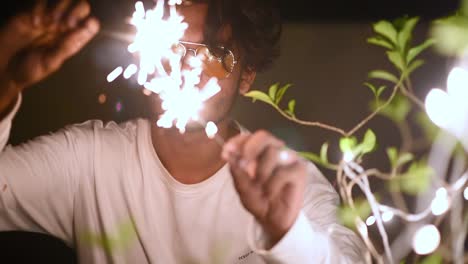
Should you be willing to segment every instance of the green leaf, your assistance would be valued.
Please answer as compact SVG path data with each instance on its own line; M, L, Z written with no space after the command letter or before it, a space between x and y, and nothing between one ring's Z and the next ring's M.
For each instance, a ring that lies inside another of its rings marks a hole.
M320 163L320 164L322 163L322 159L316 154L311 152L299 152L299 155L315 163Z
M378 113L388 118L397 123L403 122L405 120L411 109L411 105L408 99L404 96L398 93L389 104ZM374 111L384 103L381 99L376 102L371 102L371 109Z
M396 68L402 72L404 71L406 65L405 64L403 59L398 51L387 51L387 56L388 58Z
M392 43L381 37L377 36L378 37L372 37L367 39L367 41L370 45L371 44L382 47L389 49L393 49L394 47Z
M377 88L372 84L367 82L363 84L370 89L373 93L376 98L377 98Z
M394 168L397 166L398 155L398 151L396 147L389 147L386 152L389 159L390 163L393 169Z
M363 141L360 146L361 146L360 152L362 153L360 154L365 154L373 151L376 147L376 143L377 143L375 134L372 130L368 129L365 134L364 137Z
M355 221L357 217L360 217L361 219L365 219L369 216L371 212L371 208L367 200L360 198L362 199L356 199L354 202L354 209L348 206L341 206L338 211L338 216L342 223L346 226L350 228L355 229Z
M390 161L392 168L394 169L404 165L409 162L413 160L414 158L413 154L409 153L405 153L399 154L398 150L394 147L389 147L391 148L387 148L387 155Z
M130 247L137 237L136 234L134 222L131 219L116 226L116 231L113 233L97 233L90 231L83 232L78 235L80 239L89 246L99 248L105 251L110 254L116 254L117 251L124 251Z
M411 63L408 68L406 72L406 76L409 76L411 74L417 69L423 65L425 64L424 60L416 60L412 62Z
M287 84L285 85L279 89L276 95L275 102L277 104L279 104L281 101L283 97L286 92L292 85L293 84Z
M376 96L378 97L376 98L380 98L381 95L387 87L385 86L380 86L377 90Z
M436 253L433 254L425 258L421 261L421 264L442 264L443 262L443 258L440 254Z
M400 48L400 50L404 53L406 53L406 50L411 40L411 35L415 27L419 20L418 16L413 18L407 19L406 19L403 26L402 30L398 33L398 44Z
M383 20L374 24L373 27L374 31L379 34L391 41L391 43L396 44L397 32L393 25L390 22Z
M428 39L423 43L417 46L412 48L408 51L408 55L406 60L408 64L410 63L422 52L435 44L435 40L433 39Z
M403 174L395 178L390 181L390 189L393 191L402 191L405 193L413 195L417 195L424 192L429 188L431 181L432 176L435 174L434 170L430 167L429 167L425 161L420 161L418 162L413 162L407 171Z
M271 86L270 85L269 92L269 97L270 97L272 101L275 101L276 95L279 85L279 83L276 83Z
M464 16L455 15L444 19L437 20L434 24L431 30L431 34L436 40L436 47L438 51L445 55L454 56L464 56L464 55L468 46L468 19Z
M323 162L328 163L328 154L327 156L328 151L328 147L329 147L328 143L324 143L321 148L320 153L320 158Z
M421 111L416 114L416 121L419 126L422 129L427 140L432 141L434 141L437 135L440 130L440 128L438 127L431 121L426 113Z
M293 98L293 100L289 101L288 106L288 108L286 112L290 114L291 116L295 116L295 110L296 102Z
M254 103L257 100L262 101L266 103L274 106L274 102L272 100L268 95L263 92L259 91L251 91L247 93L244 96L254 99L253 100Z
M382 70L374 70L376 71L371 71L368 76L369 78L373 79L377 79L386 80L396 84L399 81L397 77L394 75L386 71Z
M413 154L409 153L404 153L402 154L398 157L397 164L398 167L403 165L413 160L414 158Z
M346 138L341 138L339 144L340 148L343 153L351 151L353 151L354 148L357 144L357 139L354 137L344 137Z

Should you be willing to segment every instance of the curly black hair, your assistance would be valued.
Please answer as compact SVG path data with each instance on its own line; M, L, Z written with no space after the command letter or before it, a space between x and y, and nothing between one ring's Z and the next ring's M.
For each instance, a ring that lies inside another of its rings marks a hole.
M282 30L282 25L277 0L194 0L193 2L201 2L208 3L208 12L205 33L205 40L208 45L215 45L218 34L225 26L230 26L232 31L231 42L235 44L241 51L243 66L250 70L260 72L266 70L279 55L279 42Z

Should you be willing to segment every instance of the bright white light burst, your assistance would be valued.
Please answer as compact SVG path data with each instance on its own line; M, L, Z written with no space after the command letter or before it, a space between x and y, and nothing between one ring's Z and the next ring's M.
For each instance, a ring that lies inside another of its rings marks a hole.
M426 110L431 120L437 125L449 131L463 141L468 141L467 133L468 127L468 105L466 102L466 98L468 98L468 71L459 67L455 67L450 73L447 80L447 92L440 89L432 89L427 96L425 104L426 106Z
M205 102L218 93L220 89L216 78L211 78L204 87L199 87L202 70L202 61L197 57L184 58L189 67L182 70L182 57L173 51L173 46L182 39L188 26L184 21L184 17L179 15L176 10L176 5L181 4L181 0L172 0L168 2L168 14L166 14L165 0L158 0L154 9L145 10L143 3L139 1L135 5L135 11L129 23L137 29L133 41L129 45L127 50L139 58L139 65L130 64L125 69L118 67L106 78L110 83L123 73L123 77L127 79L136 74L138 83L153 93L159 94L164 112L159 118L157 125L164 128L176 127L181 133L185 132L187 124L192 121L201 121L199 116ZM210 131L215 131L215 123L210 123Z
M441 188L437 190L436 195L431 204L431 210L433 214L438 216L443 214L449 209L450 205L450 201L449 199L447 190L445 188Z

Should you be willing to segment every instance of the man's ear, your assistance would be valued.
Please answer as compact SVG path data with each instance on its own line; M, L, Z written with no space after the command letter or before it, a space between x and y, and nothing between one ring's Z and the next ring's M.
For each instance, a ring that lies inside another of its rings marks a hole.
M246 94L251 88L252 85L255 80L256 76L256 71L253 70L248 68L245 68L242 72L240 78L239 93L242 95Z

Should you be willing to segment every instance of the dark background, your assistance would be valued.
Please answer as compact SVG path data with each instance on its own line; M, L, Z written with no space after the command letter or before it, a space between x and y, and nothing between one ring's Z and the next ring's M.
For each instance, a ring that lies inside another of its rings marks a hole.
M372 96L362 85L369 70L389 67L381 50L367 45L365 40L371 33L370 23L384 18L389 19L404 15L421 16L424 20L416 32L416 41L427 36L428 22L434 18L449 15L457 9L459 0L343 0L311 1L289 0L281 2L285 28L282 40L282 55L272 69L260 75L253 88L264 90L274 82L291 83L295 85L288 96L298 99L297 111L304 120L318 120L349 129L368 113L367 103ZM125 49L125 45L101 33L84 51L64 65L61 71L42 83L27 90L23 96L23 103L14 123L10 140L10 144L18 144L39 135L54 131L66 125L93 119L123 121L145 114L140 106L144 96L134 83L120 80L108 85L104 77L115 67L125 63L128 58L121 51ZM248 99L240 98L234 116L250 130L266 128L285 140L296 149L317 151L324 141L337 142L337 135L314 128L302 128L283 119L269 107L258 103L253 105ZM0 234L0 263L72 263L75 255L59 241L42 235L13 232ZM421 97L431 88L444 85L449 64L447 60L430 51L426 56L427 66L414 74L415 88ZM121 27L121 20L133 11L133 0L92 0L94 14L101 20L104 29L117 29ZM399 140L394 127L381 117L369 123L386 142L395 143ZM3 21L27 2L10 2L1 10ZM98 103L99 94L105 94L108 100L103 104ZM123 106L122 111L116 111L117 102ZM378 159L368 161L380 164Z

